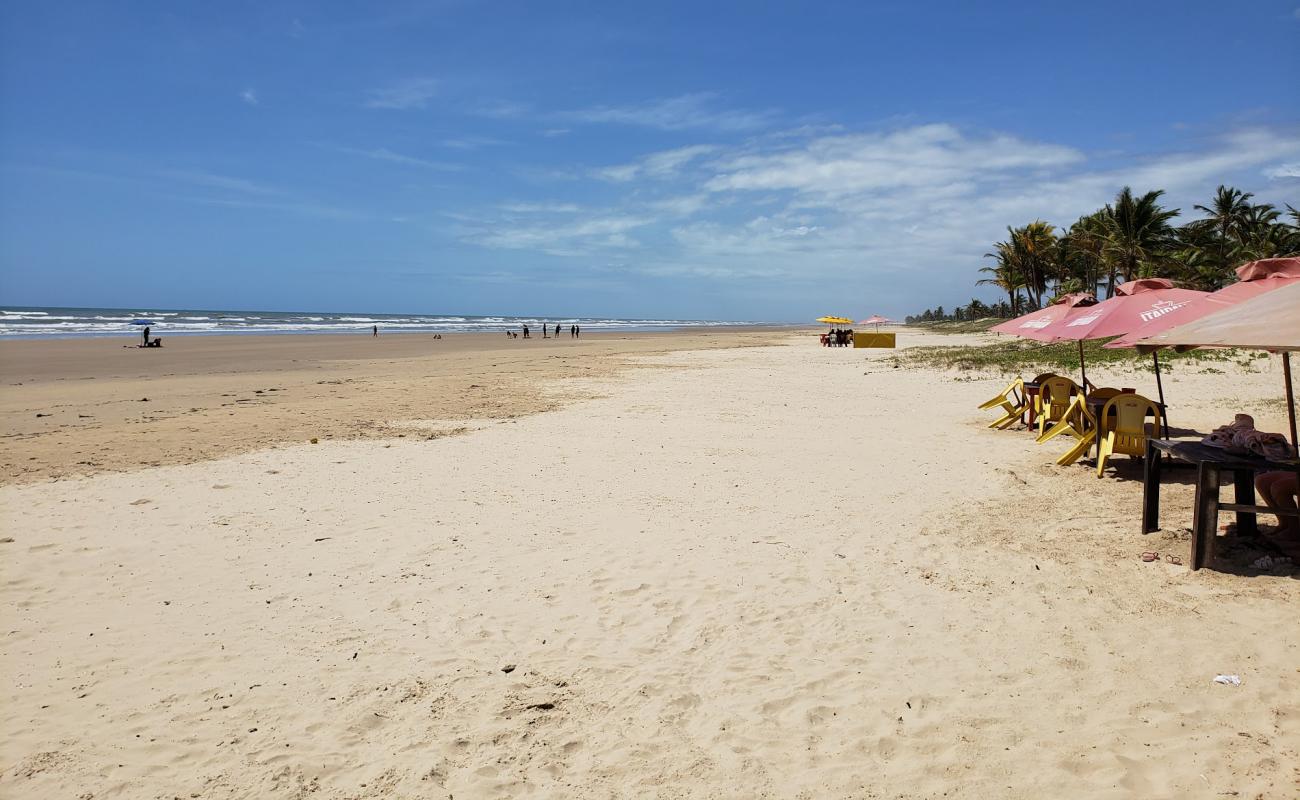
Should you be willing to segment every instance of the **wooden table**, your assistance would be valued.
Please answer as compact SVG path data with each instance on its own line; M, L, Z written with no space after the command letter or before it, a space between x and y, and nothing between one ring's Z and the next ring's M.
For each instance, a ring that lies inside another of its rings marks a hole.
M1026 424L1032 431L1036 418L1035 398L1039 395L1041 386L1039 382L1035 381L1024 381L1022 385L1027 407L1025 414L1026 418Z
M1255 505L1254 477L1257 472L1277 470L1297 470L1297 461L1277 462L1251 455L1234 455L1199 442L1149 438L1145 463L1142 533L1149 533L1159 528L1159 488L1162 471L1162 455L1194 465L1198 472L1194 509L1193 531L1189 567L1194 571L1213 562L1219 510L1235 511L1239 535L1252 536L1257 535L1256 513L1277 513L1264 506ZM1221 473L1225 471L1233 472L1235 503L1220 502Z

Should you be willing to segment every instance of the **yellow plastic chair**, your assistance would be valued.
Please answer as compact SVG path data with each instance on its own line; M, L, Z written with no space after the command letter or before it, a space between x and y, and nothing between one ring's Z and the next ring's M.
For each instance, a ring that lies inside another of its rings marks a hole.
M1029 414L1027 418L1029 427L1031 428L1037 425L1037 419L1038 407L1037 398L1043 382L1050 378L1057 377L1056 373L1050 372L1037 375L1028 382L1026 384L1024 391L1028 407ZM1032 384L1033 388L1031 391L1028 384Z
M1057 460L1057 465L1066 466L1072 464L1085 454L1092 447L1105 424L1104 415L1100 420L1094 416L1088 406L1089 402L1108 400L1120 394L1120 390L1111 388L1096 389L1087 395L1086 402L1083 395L1076 395L1062 420L1037 439L1040 443L1048 440L1063 432L1075 437L1077 441L1073 447Z
M1013 381L997 396L981 404L979 408L983 410L1000 407L1003 411L1003 416L988 425L989 428L1004 429L1017 421L1028 408L1028 403L1024 393L1024 385L1022 380L1018 378Z
M1112 410L1116 413L1113 424L1105 421L1098 455L1097 476L1102 477L1107 460L1111 455L1120 454L1142 457L1146 454L1147 435L1146 420L1148 416L1153 417L1153 431L1159 431L1162 417L1161 409L1157 404L1145 397L1131 393L1116 395L1107 402L1102 411L1101 420L1107 421Z
M1043 436L1048 428L1063 420L1075 396L1081 394L1078 386L1071 379L1060 376L1055 376L1046 379L1040 383L1040 390L1035 402L1039 429L1039 442L1047 441Z

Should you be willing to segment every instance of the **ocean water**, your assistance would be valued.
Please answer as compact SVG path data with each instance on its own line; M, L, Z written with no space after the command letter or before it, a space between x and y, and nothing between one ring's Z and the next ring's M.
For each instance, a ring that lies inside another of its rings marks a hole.
M565 330L575 323L587 331L640 331L719 326L754 325L758 323L693 320L598 318L429 315L342 313L217 311L141 308L135 309L33 307L8 306L0 310L0 338L45 337L139 336L143 325L133 324L138 320L149 321L152 335L329 333L363 333L378 325L381 332L501 332L507 329L518 330L525 323L538 335L543 321L553 327L558 322Z

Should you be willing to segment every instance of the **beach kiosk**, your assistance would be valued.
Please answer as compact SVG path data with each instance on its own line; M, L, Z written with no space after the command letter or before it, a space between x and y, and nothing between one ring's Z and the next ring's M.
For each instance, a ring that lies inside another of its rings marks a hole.
M878 315L874 315L861 321L857 324L870 324L875 326L873 331L854 331L853 344L854 348L895 348L896 333L892 332L880 332L879 326L893 321L889 319Z

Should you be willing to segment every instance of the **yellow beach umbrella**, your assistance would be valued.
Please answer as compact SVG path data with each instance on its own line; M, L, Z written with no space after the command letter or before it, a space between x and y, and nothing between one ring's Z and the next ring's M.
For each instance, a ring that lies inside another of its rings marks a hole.
M816 321L823 324L851 324L852 320L844 317L830 316L825 316L817 319Z

